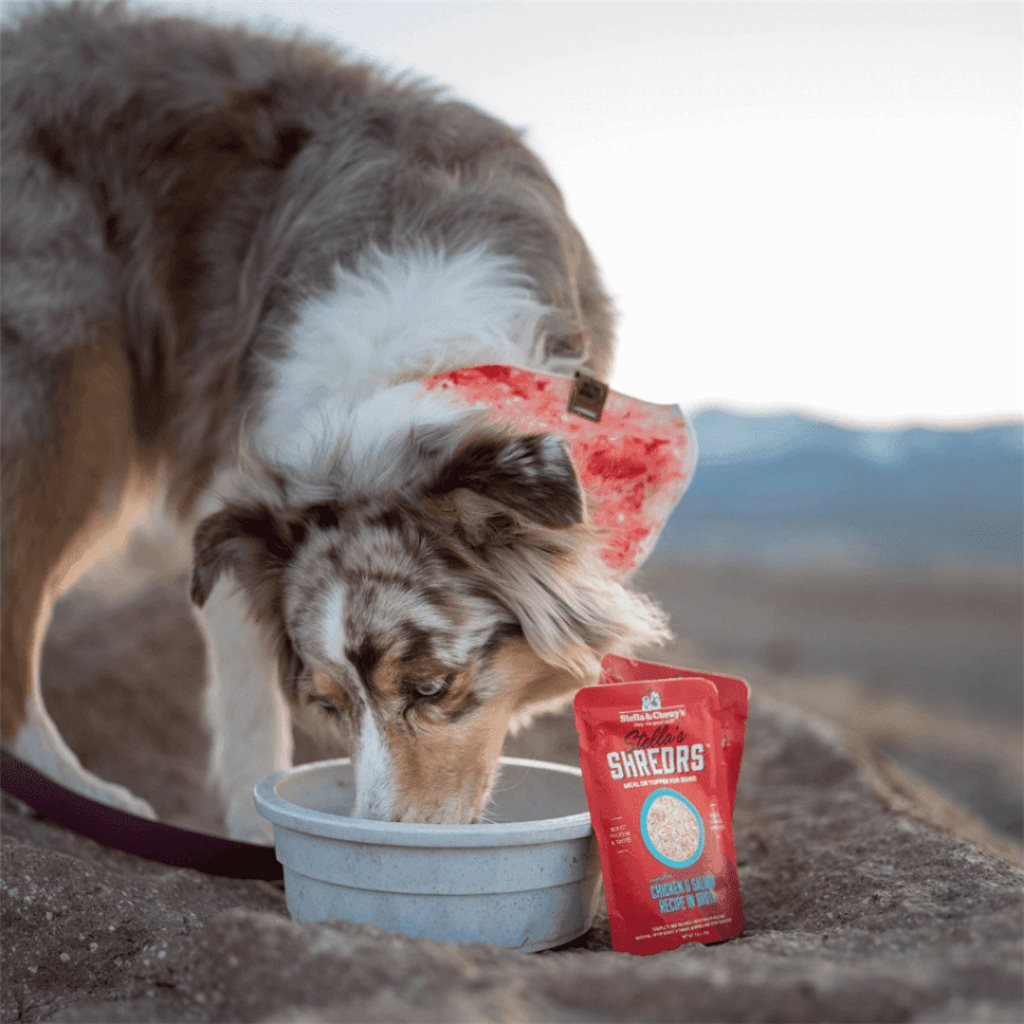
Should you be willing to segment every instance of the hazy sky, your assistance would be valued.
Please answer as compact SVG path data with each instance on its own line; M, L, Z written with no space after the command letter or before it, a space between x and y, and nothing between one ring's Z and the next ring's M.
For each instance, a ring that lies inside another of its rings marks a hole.
M216 0L176 0L147 6L191 10L324 36L400 68L413 67L527 131L529 140L550 166L595 254L621 311L620 348L613 384L638 396L695 407L714 402L751 410L794 408L864 423L959 422L1024 413L1022 66L1022 4L458 3L304 3Z

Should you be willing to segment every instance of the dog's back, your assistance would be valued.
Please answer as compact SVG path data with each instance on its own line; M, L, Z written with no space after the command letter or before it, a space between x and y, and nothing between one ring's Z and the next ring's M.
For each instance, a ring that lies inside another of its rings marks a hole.
M549 325L550 347L575 357L589 345L589 366L604 372L610 359L611 313L585 249L548 174L511 128L418 82L389 79L371 66L345 63L327 49L179 19L148 19L115 7L46 7L3 35L3 222L7 340L20 337L53 359L99 328L116 331L128 351L135 396L135 425L144 441L170 447L187 480L174 488L182 500L194 495L203 450L238 430L228 406L244 405L255 380L253 357L293 315L295 299L325 285L335 264L349 265L372 241L388 247L415 241L456 249L481 239L525 264L558 321Z

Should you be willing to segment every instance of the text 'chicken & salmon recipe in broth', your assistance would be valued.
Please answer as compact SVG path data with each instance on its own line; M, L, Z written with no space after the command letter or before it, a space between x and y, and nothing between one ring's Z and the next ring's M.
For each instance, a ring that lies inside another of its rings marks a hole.
M737 937L744 925L732 831L732 817L743 749L750 687L738 678L609 656L602 663L601 685L581 689L574 702L583 777L603 873L613 949L643 955L673 949L687 942L716 943Z

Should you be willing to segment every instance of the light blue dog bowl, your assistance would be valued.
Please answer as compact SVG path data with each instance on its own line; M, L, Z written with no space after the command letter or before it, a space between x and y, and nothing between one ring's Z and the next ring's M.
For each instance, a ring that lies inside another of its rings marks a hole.
M589 929L601 894L598 857L579 770L560 764L504 757L485 825L446 825L396 823L351 817L352 769L348 758L302 765L268 777L256 785L255 800L259 812L273 824L277 858L283 866L288 910L297 921L345 920L411 936L460 943L486 942L529 953L571 941Z

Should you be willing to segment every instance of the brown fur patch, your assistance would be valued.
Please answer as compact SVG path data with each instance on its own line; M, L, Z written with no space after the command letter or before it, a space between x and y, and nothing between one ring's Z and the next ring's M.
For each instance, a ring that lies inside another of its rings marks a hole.
M5 445L3 456L2 670L0 678L4 739L11 739L21 726L50 606L71 581L84 553L114 528L133 487L143 476L134 439L130 394L131 373L121 340L112 332L98 332L87 345L74 349L53 379L50 431L35 444Z
M500 668L515 682L510 695L517 715L526 714L526 721L531 717L530 712L539 713L557 706L580 687L581 681L577 675L565 669L560 669L542 661L528 643L520 639L509 642L501 652Z

